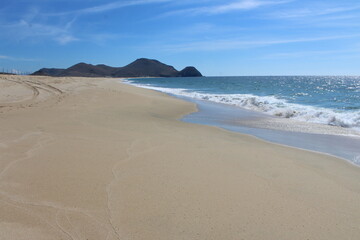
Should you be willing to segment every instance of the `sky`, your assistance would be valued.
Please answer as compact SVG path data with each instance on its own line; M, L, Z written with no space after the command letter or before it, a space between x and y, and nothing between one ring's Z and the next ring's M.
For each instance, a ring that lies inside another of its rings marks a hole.
M53 68L66 68L80 62L95 64L105 64L116 67L123 66L141 57L155 59L173 66L178 70L191 65L207 76L298 75L360 75L360 0L196 0L31 0L2 0L0 7L0 71L32 72L44 67Z

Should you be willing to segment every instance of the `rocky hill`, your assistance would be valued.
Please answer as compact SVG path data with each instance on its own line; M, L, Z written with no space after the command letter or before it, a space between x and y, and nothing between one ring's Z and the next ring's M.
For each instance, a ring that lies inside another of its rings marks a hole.
M187 67L180 71L179 73L181 77L200 77L203 75L194 67L191 66Z
M173 66L167 65L156 60L143 58L141 58L123 67L112 67L102 64L98 65L94 65L85 63L79 63L72 66L66 69L48 68L43 68L33 73L32 75L50 76L64 77L64 76L87 77L198 77L203 75L194 67L187 67L180 71L176 70Z

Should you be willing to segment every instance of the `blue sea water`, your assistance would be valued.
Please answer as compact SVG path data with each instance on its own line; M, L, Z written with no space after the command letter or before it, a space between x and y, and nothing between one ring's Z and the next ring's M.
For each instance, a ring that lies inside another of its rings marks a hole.
M170 94L196 103L201 111L184 118L185 121L219 126L226 129L251 134L269 141L326 153L344 158L360 165L360 77L340 76L257 76L243 77L211 77L189 78L155 78L129 79L124 82L141 87L149 88Z
M131 79L131 83L140 85L176 95L189 97L197 99L232 105L256 111L283 118L290 118L302 121L319 123L357 129L360 130L360 77L335 76L279 76L281 77L271 76L268 77L263 76L259 77L213 77L191 78L159 78Z

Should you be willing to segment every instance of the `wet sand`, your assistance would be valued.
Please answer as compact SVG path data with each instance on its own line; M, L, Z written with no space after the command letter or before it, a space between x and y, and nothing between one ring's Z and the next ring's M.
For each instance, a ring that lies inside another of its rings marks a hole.
M186 100L197 104L198 111L182 117L182 121L193 123L215 126L232 131L251 135L270 142L311 151L318 152L341 158L355 165L360 167L360 132L351 129L334 126L298 121L270 116L262 113L244 109L234 106L206 101L187 98L182 98Z

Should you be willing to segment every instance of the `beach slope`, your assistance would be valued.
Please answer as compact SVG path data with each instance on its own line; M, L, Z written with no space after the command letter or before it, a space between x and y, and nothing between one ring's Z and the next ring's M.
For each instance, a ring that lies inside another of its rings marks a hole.
M135 239L173 240L180 239L275 239L325 239L360 239L360 169L344 161L328 156L268 143L252 137L211 127L185 123L177 120L182 116L196 110L194 105L157 92L122 84L113 79L83 78L60 78L1 75L0 83L0 239L34 240L70 239Z

